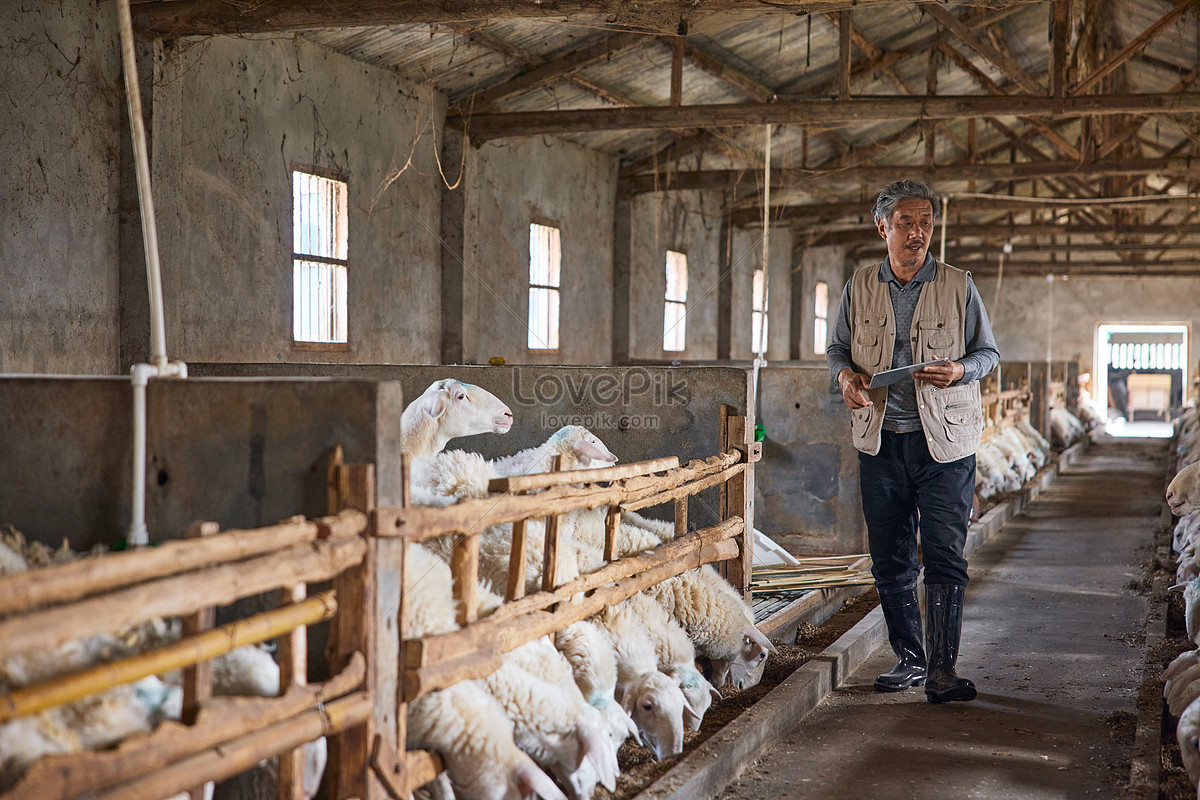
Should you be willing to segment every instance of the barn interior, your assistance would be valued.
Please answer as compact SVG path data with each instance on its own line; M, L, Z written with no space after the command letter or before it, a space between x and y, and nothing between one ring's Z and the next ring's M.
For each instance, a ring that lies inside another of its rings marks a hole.
M1191 331L1200 311L1200 168L1192 163L1200 116L1200 18L1195 0L982 0L975 2L644 0L430 2L426 0L69 0L12 4L0 11L4 96L0 324L0 523L12 541L43 547L48 578L0 578L0 659L165 618L181 620L183 638L334 595L338 599L253 641L274 641L281 703L260 730L213 697L206 655L184 660L181 723L206 733L154 732L142 756L132 744L91 756L50 748L37 771L0 756L0 797L169 796L217 781L217 796L386 797L455 778L433 747L405 747L406 709L465 678L482 680L507 652L583 617L560 601L576 592L611 603L711 562L779 645L868 589L857 452L825 356L846 280L887 253L871 210L881 186L906 176L928 180L942 198L930 253L972 274L994 331L1002 364L982 381L985 442L1023 424L1044 438L1043 462L1013 486L980 491L970 540L992 575L1021 570L1028 545L1057 567L1076 544L1035 520L1124 520L1080 555L1112 570L1099 581L1082 562L1046 581L1098 583L1097 596L1120 596L1170 519L1160 491L1187 457L1200 361ZM550 579L528 591L510 574L502 613L477 620L473 544L454 551L455 632L414 636L387 590L407 598L406 552L439 534L510 525L547 540L542 574L553 575L559 515L597 501L673 525L673 547L631 557L606 538L600 578ZM566 479L486 490L513 503L430 510L413 499L401 415L435 381L452 378L485 391L511 409L511 425L450 444L496 460L539 445L564 425L588 427L618 460L583 489ZM734 737L687 738L675 778L594 790L599 797L705 797L754 795L769 745L819 736L764 722L737 758L700 749ZM859 784L831 745L819 787L778 772L780 796L951 796L1032 796L1074 789L1060 774L998 770L997 784ZM817 695L849 710L827 730L857 731L897 708L855 705L856 668L890 658L878 609L836 653L809 663ZM1105 635L1143 637L1118 655L1129 665L1104 713L1054 733L1084 740L1115 714L1134 713L1158 600L1114 604L1117 630L1088 629L1070 648ZM771 552L851 569L859 579L767 591L755 572ZM0 668L0 733L57 707ZM1015 600L981 577L979 608L1063 606L1074 631L1087 619L1087 599L1071 592ZM969 631L999 663L1015 647L1054 648L1053 638L997 632L997 621ZM306 792L303 745L329 739L323 784ZM970 730L1042 724L1011 703ZM1104 793L1139 771L1084 770ZM1053 650L1034 660L1033 680L1056 681ZM898 718L936 738L943 721L929 715ZM1016 738L1002 743L1014 762L1042 760ZM901 750L866 751L854 757L920 764ZM996 677L997 695L1029 691L1016 674ZM1088 694L1046 699L1082 714ZM52 552L115 551L58 564ZM265 758L279 758L274 780L251 773ZM1128 766L1134 742L1104 752ZM1088 754L1049 758L1054 770Z

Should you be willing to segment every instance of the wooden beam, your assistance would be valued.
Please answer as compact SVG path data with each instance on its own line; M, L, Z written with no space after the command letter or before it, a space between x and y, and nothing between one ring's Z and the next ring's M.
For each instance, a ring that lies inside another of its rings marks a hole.
M669 106L678 107L682 105L682 78L684 55L684 37L675 37L672 42L672 53L670 83L670 93Z
M499 84L467 98L462 98L459 102L477 109L490 107L500 100L511 95L526 92L564 80L578 72L623 50L644 42L646 38L637 34L622 33L608 36L593 44L531 68Z
M1084 93L1123 64L1165 28L1176 21L1200 0L1177 0L1173 9L1132 40L1123 48L1094 70L1084 79L1071 88L1070 95L1076 95Z
M838 84L838 99L847 100L850 96L850 80L852 56L851 48L852 12L848 10L839 11L838 25L839 33Z
M1147 159L1140 158L1094 163L1082 163L1070 160L1023 162L1012 164L972 164L964 163L930 166L921 164L903 165L874 165L845 167L835 170L805 170L797 168L777 168L772 170L772 184L793 189L813 181L882 183L901 175L918 175L930 181L997 180L1025 180L1063 176L1097 177L1119 175L1162 174L1200 178L1200 163L1187 158ZM696 171L675 171L666 176L656 174L635 176L621 181L618 188L622 193L629 194L663 191L725 188L749 180L750 170L700 170Z
M1051 15L1051 35L1050 96L1062 99L1065 94L1069 38L1071 33L1070 24L1072 0L1054 0Z
M903 119L951 119L1010 115L1023 116L1101 116L1123 114L1171 114L1200 112L1200 94L1161 94L1087 95L1060 100L1039 96L989 96L967 95L930 97L858 96L849 100L826 98L781 101L770 104L725 104L672 107L645 107L476 114L466 119L462 114L448 114L447 123L462 128L475 140L615 130L759 126L769 124L794 124L817 121L824 124Z
M1003 74L1030 94L1040 94L1045 92L1045 88L1027 74L1012 56L988 43L958 17L936 4L922 5L923 10L1000 70Z
M636 29L663 35L674 35L681 23L715 16L726 22L730 19L761 20L765 14L791 15L852 8L891 7L896 0L818 0L749 5L742 0L637 0L556 0L552 2L513 2L509 0L448 0L440 3L427 0L324 0L318 3L289 0L257 0L252 3L232 3L227 0L134 0L132 7L135 26L142 31L168 37L203 35L264 33L327 28L461 22L523 18L560 22L568 20L617 29ZM1004 2L1018 8L1032 0L993 0L992 5Z

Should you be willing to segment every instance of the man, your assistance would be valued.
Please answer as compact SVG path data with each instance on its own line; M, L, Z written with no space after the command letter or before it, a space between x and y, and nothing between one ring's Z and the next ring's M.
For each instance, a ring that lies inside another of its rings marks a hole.
M851 412L852 441L859 452L861 494L875 581L898 664L874 682L878 691L900 691L924 683L927 699L933 703L974 700L975 685L955 673L968 568L963 553L974 493L975 457L984 424L977 380L997 367L999 355L980 296L968 273L935 260L928 252L939 211L939 199L928 182L904 179L887 185L879 195L873 210L878 232L888 245L884 261L857 269L845 287L826 361ZM875 372L939 359L896 384L868 389ZM918 528L925 571L927 649L923 649L921 619L916 591Z

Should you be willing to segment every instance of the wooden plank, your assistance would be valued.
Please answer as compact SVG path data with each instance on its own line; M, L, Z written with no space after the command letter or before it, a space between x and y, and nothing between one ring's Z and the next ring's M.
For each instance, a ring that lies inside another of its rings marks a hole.
M526 543L526 519L513 521L512 534L512 539L506 598L509 602L523 598L526 590L525 577L526 572L524 554Z
M371 528L373 535L386 538L404 536L416 543L449 532L464 531L527 518L567 512L571 510L638 501L650 504L672 500L669 491L701 478L740 470L741 454L735 452L711 457L704 461L695 460L660 477L646 476L635 477L609 487L587 486L580 488L567 486L553 487L535 495L510 495L467 500L445 507L414 506L406 508L382 508L374 510Z
M558 575L558 555L561 548L561 538L558 515L551 514L545 521L544 530L544 553L542 571L542 583L543 591L551 592L555 589ZM551 457L549 473L556 473L560 471L561 465L561 456L557 455Z
M489 493L521 492L569 484L608 482L632 477L649 475L679 468L679 459L675 457L668 457L609 467L540 473L491 479L488 486Z
M463 654L442 658L424 658L428 666L407 669L405 682L407 702L462 680L483 677L498 668L501 662L500 655L535 639L557 631L576 621L582 620L651 586L701 564L737 556L739 547L735 541L725 540L701 547L693 561L682 563L677 560L667 560L646 569L620 583L599 588L589 595L570 603L559 603L553 611L542 610L489 625L490 617L479 622L471 628L420 640L428 653L434 649Z
M99 791L136 776L160 769L175 761L230 739L294 716L307 708L329 702L362 686L366 676L366 664L362 653L356 653L334 677L323 683L290 688L280 698L217 698L204 703L193 726L171 721L164 722L149 736L128 739L114 750L44 757L36 761L5 797L45 800L69 800L89 791Z
M365 654L375 654L375 617L376 597L375 584L377 549L375 541L369 541L361 563L334 577L333 585L340 602L340 613L335 616L330 629L329 657L331 669L340 669L356 660L364 660L363 689L374 696L376 689L376 664L365 665ZM381 785L371 777L369 763L370 744L374 737L374 720L368 719L363 725L352 727L330 738L328 742L328 766L336 798L358 797L364 800L381 800L383 794Z
M674 500L674 526L675 536L677 537L687 533L688 521L688 497L682 497Z
M718 473L688 483L682 486L647 497L639 499L627 501L620 504L623 511L634 511L693 495L713 486L727 482L746 472L747 464L737 464Z
M1051 37L1050 97L1065 98L1069 38L1071 33L1070 27L1071 7L1072 0L1053 0L1050 39Z
M361 537L351 536L300 545L242 562L209 567L182 575L149 582L73 604L68 604L0 620L0 659L25 650L57 647L69 641L96 634L122 630L154 618L188 614L210 606L226 605L240 598L274 590L297 581L314 582L327 580L360 561L366 546Z
M405 767L408 779L406 789L409 794L437 777L444 769L441 759L436 753L425 751L409 751L404 753Z
M727 578L732 586L740 592L748 604L751 600L750 583L753 561L752 551L753 543L753 486L750 480L752 469L747 469L727 482L727 492L729 511L745 521L743 534L740 540L741 550L738 558L726 562ZM731 415L727 417L728 432L727 437L731 448L748 442L747 417Z
M839 99L847 101L850 97L850 85L852 54L851 47L852 23L852 12L848 9L839 12L839 43L837 95Z
M68 600L74 600L104 591L224 562L236 561L316 540L320 529L319 523L294 517L280 524L252 530L230 530L200 539L169 541L153 548L116 552L31 571L0 577L0 614ZM327 522L335 527L338 534L360 532L366 528L367 516L356 512L347 513Z

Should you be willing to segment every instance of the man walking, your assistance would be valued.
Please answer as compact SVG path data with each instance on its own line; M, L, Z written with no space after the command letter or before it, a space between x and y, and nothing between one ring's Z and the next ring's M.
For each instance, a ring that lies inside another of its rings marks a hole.
M899 691L924 683L929 702L970 701L977 695L974 683L955 674L968 569L963 553L974 493L975 457L984 424L977 380L995 369L1000 358L984 307L969 273L935 260L928 252L939 211L939 199L928 182L902 179L883 188L874 207L875 226L888 245L884 261L857 269L845 287L826 362L851 412L852 441L859 452L861 493L874 579L898 664L874 682L878 691ZM871 378L880 371L938 360L893 384L870 389ZM916 587L918 530L925 571L926 607L925 649Z

